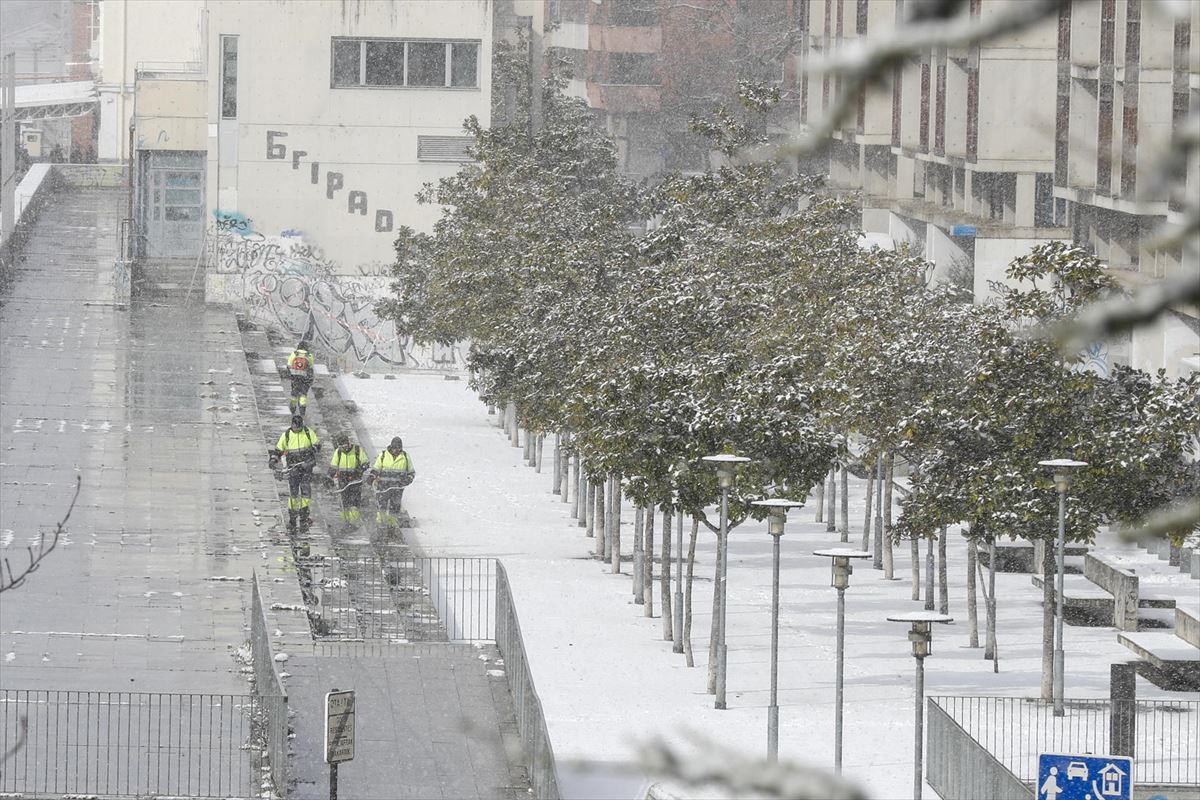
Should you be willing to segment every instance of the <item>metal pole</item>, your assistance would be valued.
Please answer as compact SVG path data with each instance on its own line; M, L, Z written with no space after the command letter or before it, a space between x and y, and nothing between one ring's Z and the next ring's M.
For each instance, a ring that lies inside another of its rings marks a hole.
M330 763L329 792L330 800L337 800L338 796L338 762Z
M916 723L915 727L914 758L914 800L921 800L923 784L922 768L923 764L923 704L924 687L923 656L916 656L915 687L916 702L915 713Z
M1053 692L1054 716L1064 716L1064 697L1063 602L1065 561L1065 519L1066 507L1065 502L1067 487L1062 483L1059 490L1059 519L1057 545L1057 578L1055 632L1055 648L1053 654Z
M835 773L840 775L842 770L843 726L843 699L844 653L845 605L844 589L838 589L837 610L836 670L835 701Z
M684 653L683 634L683 592L682 588L683 562L683 550L682 546L683 528L683 510L681 505L676 513L676 575L674 599L673 652L678 653Z
M727 660L726 637L727 580L728 536L727 524L728 504L728 488L721 487L720 532L718 547L718 581L717 586L719 615L717 629L717 664L715 709L726 709L726 680Z
M773 578L772 601L771 655L770 670L770 703L768 711L768 760L775 763L778 759L778 732L779 712L777 698L778 664L779 595L780 585L780 536L775 535L773 545Z

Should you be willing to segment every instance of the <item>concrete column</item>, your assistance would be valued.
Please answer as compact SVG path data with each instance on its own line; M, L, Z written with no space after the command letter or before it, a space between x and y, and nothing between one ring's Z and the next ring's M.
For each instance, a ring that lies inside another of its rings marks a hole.
M1112 706L1110 721L1110 753L1135 758L1136 724L1136 669L1134 663L1115 663L1110 665L1110 698Z
M1015 215L1015 226L1020 227L1033 227L1035 218L1035 195L1036 175L1031 173L1023 173L1016 175Z

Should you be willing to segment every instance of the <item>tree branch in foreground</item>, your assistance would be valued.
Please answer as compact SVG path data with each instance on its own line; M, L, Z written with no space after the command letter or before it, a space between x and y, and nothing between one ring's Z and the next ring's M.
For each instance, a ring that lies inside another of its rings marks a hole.
M691 787L714 787L724 790L732 797L778 798L784 800L867 800L861 788L825 770L783 761L771 763L761 759L747 757L739 752L723 747L701 736L690 735L697 746L695 755L684 755L661 739L648 742L642 752L641 765L650 775Z
M0 593L20 587L25 581L27 577L38 569L42 560L54 550L58 543L72 512L81 488L81 476L77 475L75 491L68 509L63 519L57 523L52 536L48 541L46 531L41 533L39 543L36 549L31 546L26 548L29 559L28 565L19 572L15 573L7 557L4 558L0 570Z

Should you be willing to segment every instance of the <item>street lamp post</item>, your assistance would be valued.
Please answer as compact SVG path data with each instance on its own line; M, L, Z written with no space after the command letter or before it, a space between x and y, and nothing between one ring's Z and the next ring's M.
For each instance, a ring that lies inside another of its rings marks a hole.
M726 633L728 543L728 496L738 465L749 462L749 458L728 454L701 457L702 460L716 467L721 493L720 522L718 541L717 564L718 579L715 589L718 597L717 644L717 660L714 691L716 696L714 705L716 709L726 709L726 684L727 662Z
M792 508L800 507L804 503L783 499L770 499L751 502L753 506L766 509L768 513L768 532L773 538L772 620L771 627L770 680L770 702L768 710L768 760L775 763L778 759L778 729L779 715L777 691L778 685L778 645L780 570L780 541L785 529L787 511Z
M1055 622L1055 641L1053 655L1053 675L1052 679L1053 709L1054 716L1064 716L1064 641L1063 626L1064 606L1065 542L1066 498L1074 474L1089 465L1085 462L1068 459L1052 459L1038 462L1040 466L1050 472L1059 495L1057 546Z
M930 653L932 623L947 623L953 621L950 616L928 611L917 611L888 616L887 621L912 623L908 638L912 643L912 650L916 661L915 676L915 730L914 753L914 800L921 800L923 783L923 772L924 672L923 661Z
M835 694L835 773L841 775L842 766L843 724L844 636L845 624L845 604L844 593L849 584L849 577L852 573L851 559L867 559L871 557L871 553L847 548L834 548L815 551L815 555L831 558L832 575L831 584L837 591L836 675Z

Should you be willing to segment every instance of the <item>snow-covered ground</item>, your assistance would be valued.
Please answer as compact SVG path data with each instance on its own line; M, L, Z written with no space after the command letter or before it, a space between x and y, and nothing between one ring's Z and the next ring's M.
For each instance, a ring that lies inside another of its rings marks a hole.
M714 537L702 528L698 545L693 632L696 667L689 669L663 638L660 618L648 619L633 601L629 565L619 577L589 555L592 543L551 489L551 477L524 466L521 450L511 446L464 381L448 381L437 375L405 374L394 380L339 378L343 390L360 408L373 455L395 435L401 435L419 473L404 502L418 524L415 544L428 555L493 556L502 560L509 574L531 667L558 759L631 761L639 742L654 736L678 737L685 731L699 732L751 754L765 753L769 674L771 543L764 524L749 522L732 531L730 561L728 710L717 711L705 689L708 633L711 617ZM889 614L923 608L910 598L908 543L896 549L893 582L866 564L856 564L847 597L845 774L861 781L874 798L910 797L913 742L913 667L907 625L885 621ZM829 560L811 553L838 543L807 507L792 512L782 544L780 663L781 757L829 767L833 760L835 590L830 587ZM998 574L1000 672L967 645L964 546L955 536L949 545L950 609L956 623L934 628L933 655L925 661L927 694L1035 696L1039 690L1041 598L1028 575ZM1112 628L1066 628L1067 697L1108 697L1110 663L1131 659ZM1164 572L1154 579L1156 593L1175 591L1194 602L1196 582ZM851 541L861 538L863 484L851 482ZM631 550L633 512L623 511L623 547ZM1138 694L1147 699L1165 694L1139 679Z

